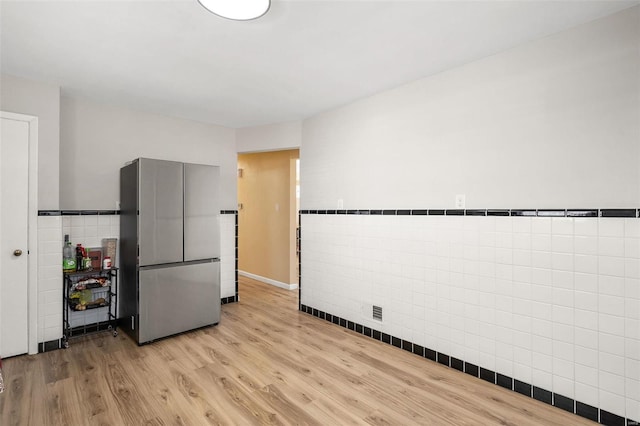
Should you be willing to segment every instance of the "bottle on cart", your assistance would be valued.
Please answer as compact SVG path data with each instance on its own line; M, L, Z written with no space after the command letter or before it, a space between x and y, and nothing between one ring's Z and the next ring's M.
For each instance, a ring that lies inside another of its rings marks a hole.
M79 271L84 269L84 259L86 256L86 251L84 247L79 243L78 243L76 247L76 260L77 270Z
M76 259L74 257L73 248L69 239L69 235L66 233L65 237L63 249L63 272L68 273L77 271Z

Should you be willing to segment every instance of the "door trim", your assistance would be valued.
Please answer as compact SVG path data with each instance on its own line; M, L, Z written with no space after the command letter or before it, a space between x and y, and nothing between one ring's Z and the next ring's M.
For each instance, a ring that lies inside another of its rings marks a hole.
M37 224L38 200L38 118L34 116L0 111L0 118L27 122L29 129L28 192L28 264L27 268L28 280L28 299L27 303L28 317L28 354L34 354L38 353L38 228Z

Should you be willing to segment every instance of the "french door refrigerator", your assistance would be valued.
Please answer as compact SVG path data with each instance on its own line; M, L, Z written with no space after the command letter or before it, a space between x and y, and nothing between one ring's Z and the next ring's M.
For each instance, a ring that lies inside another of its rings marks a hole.
M219 219L219 167L213 166L140 158L121 168L120 181L121 204L120 231L120 265L121 269L120 294L120 315L122 328L140 344L186 331L218 323L220 318Z

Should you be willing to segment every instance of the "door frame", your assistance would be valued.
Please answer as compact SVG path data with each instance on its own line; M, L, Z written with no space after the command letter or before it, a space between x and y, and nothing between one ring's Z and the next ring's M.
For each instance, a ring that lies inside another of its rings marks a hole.
M28 226L27 249L28 259L27 274L28 288L27 292L28 354L38 354L38 228L37 224L38 216L38 117L22 114L0 111L0 118L27 122L29 130L28 167Z

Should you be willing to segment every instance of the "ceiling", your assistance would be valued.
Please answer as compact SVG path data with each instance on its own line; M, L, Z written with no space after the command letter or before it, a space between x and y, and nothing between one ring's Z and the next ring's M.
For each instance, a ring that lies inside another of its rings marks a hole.
M206 11L194 0L152 1L85 0L36 2L2 0L0 4L0 71L4 73L59 85L64 96L87 98L105 103L237 128L302 119L387 89L473 61L640 3L636 0L505 1L291 0L272 0L271 10L263 18L253 21L237 22L223 19Z

